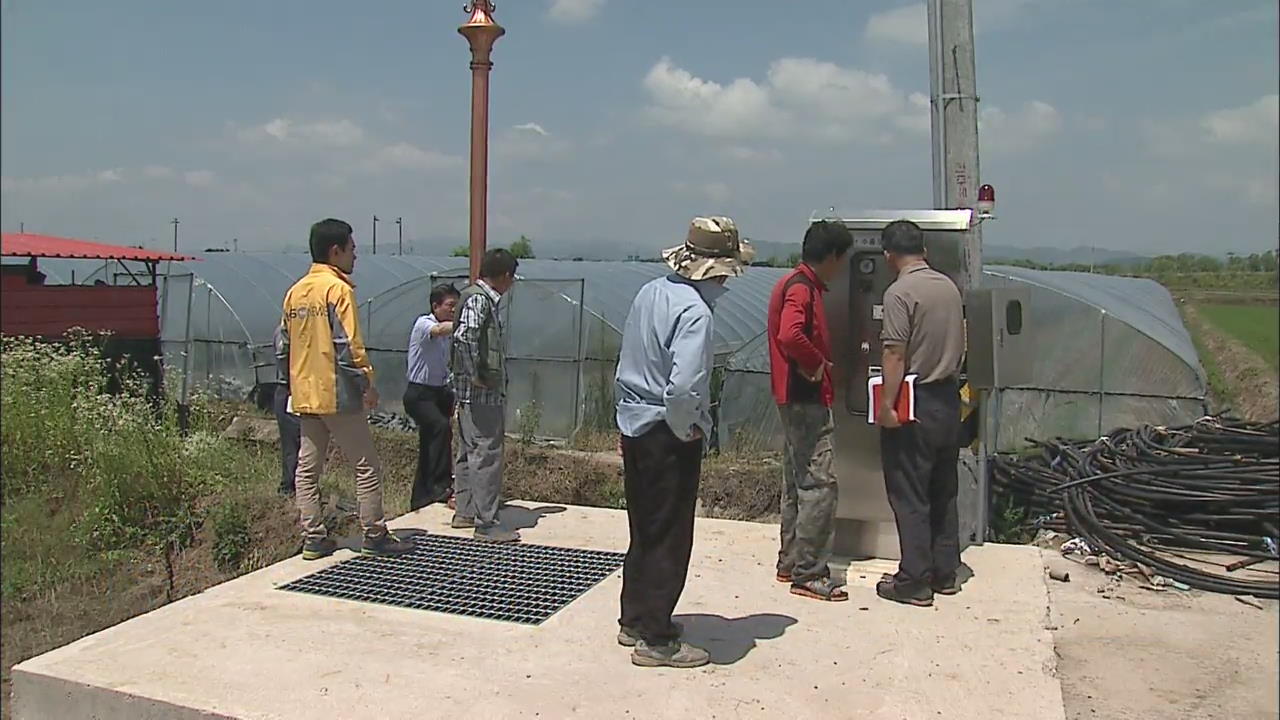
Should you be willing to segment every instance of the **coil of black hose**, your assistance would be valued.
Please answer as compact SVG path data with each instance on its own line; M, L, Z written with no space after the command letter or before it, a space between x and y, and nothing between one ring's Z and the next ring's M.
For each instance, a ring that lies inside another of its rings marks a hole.
M1161 575L1202 590L1280 599L1280 574L1267 579L1215 572L1176 561L1174 550L1226 553L1257 560L1275 559L1280 511L1280 423L1249 423L1228 418L1205 418L1191 425L1175 428L1152 426L1117 430L1094 442L1033 441L1034 452L1020 456L995 455L990 469L994 494L1009 498L1033 517L1063 517L1067 532L1082 537L1117 558L1141 563Z

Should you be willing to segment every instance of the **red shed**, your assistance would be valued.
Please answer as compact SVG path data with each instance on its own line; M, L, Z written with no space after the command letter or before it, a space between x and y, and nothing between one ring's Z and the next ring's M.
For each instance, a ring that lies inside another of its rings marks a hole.
M71 327L80 327L93 332L110 332L114 338L134 340L158 339L160 334L155 280L157 263L165 261L184 261L192 259L182 255L64 238L22 233L3 233L0 256L31 258L25 265L4 265L0 281L0 333L53 339L62 337ZM120 285L46 285L37 264L37 258L57 258L120 261L133 282ZM137 273L129 267L128 262L136 263Z
M122 372L140 372L149 379L149 394L156 403L160 401L163 371L156 284L157 264L166 261L183 261L194 259L177 254L25 233L4 233L0 238L0 256L29 258L29 263L0 265L0 334L29 336L55 342L63 339L69 329L78 327L94 333L110 333L98 343L104 358L114 369L106 385L110 393L120 389ZM129 283L114 285L99 280L90 285L47 285L37 265L37 258L55 258L118 261ZM185 429L185 406L179 405L179 421Z

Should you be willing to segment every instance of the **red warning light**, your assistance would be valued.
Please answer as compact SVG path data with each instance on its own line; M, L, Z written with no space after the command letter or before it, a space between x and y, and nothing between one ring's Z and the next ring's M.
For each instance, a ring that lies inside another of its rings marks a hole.
M989 184L983 184L978 191L978 199L976 205L976 209L979 215L991 215L995 206L995 194L994 187Z

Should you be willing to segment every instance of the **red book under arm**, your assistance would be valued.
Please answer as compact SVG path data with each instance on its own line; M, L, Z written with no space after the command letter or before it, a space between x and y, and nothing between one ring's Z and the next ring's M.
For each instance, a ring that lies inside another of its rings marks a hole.
M916 422L915 405L915 383L917 379L917 374L907 374L900 385L895 408L900 423ZM883 393L884 379L882 374L868 378L868 424L876 423Z

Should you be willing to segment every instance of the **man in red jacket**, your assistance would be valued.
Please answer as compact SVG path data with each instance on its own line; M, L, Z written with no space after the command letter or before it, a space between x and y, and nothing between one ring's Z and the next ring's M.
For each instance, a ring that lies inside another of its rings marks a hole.
M828 564L832 550L838 487L832 467L832 435L834 428L831 409L834 394L830 376L831 352L822 294L844 269L853 238L844 223L821 221L813 223L804 236L801 265L778 282L772 293L768 310L768 331L772 392L778 405L785 436L784 478L781 502L781 545L777 566L777 581L790 583L792 594L825 601L845 601L849 595L832 581Z

